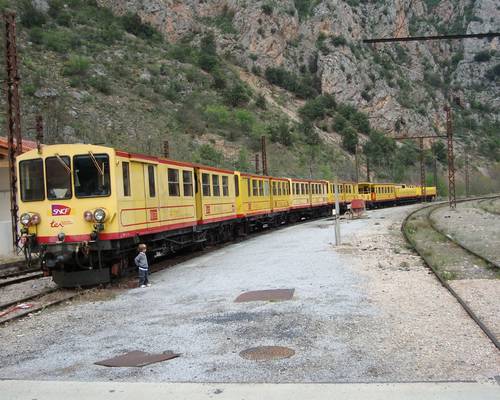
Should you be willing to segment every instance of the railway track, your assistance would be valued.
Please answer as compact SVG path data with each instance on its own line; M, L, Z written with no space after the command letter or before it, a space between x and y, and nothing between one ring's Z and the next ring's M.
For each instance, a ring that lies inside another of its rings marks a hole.
M23 282L40 278L44 276L42 272L38 269L34 270L31 270L9 274L0 277L0 288L3 287Z
M482 210L492 214L500 215L500 201L497 207L496 209L493 203L495 199L495 198L487 198L489 199L485 199L478 201L478 205ZM496 198L497 202L499 198Z
M414 248L441 283L456 299L467 313L487 336L496 347L500 350L500 340L487 325L483 320L472 308L451 286L447 281L449 277L445 272L440 270L430 255L428 249L423 248L413 239L408 225L413 222L418 224L423 229L429 229L435 232L440 238L446 246L454 246L469 257L469 261L475 266L479 264L485 265L490 267L499 268L498 264L465 246L437 228L431 217L434 212L443 207L447 206L446 202L442 203L432 204L422 207L410 213L403 222L401 230L407 242ZM500 196L489 196L469 199L457 200L457 204L470 201L482 201L500 198Z

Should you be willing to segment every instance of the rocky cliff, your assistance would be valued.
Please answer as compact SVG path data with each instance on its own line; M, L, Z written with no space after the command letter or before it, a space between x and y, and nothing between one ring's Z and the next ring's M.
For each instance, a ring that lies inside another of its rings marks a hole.
M460 97L479 122L478 111L484 111L491 116L496 113L500 105L499 80L493 69L500 62L499 39L485 40L442 41L396 44L381 44L370 46L362 43L363 38L454 33L500 31L500 6L493 0L447 0L443 1L402 0L373 2L353 0L279 0L252 1L238 0L98 0L99 4L110 8L118 14L133 12L159 29L169 41L194 40L208 30L216 32L218 51L231 57L249 70L262 71L269 67L281 66L298 74L311 73L319 80L321 93L333 93L339 101L350 103L369 114L371 125L388 133L427 134L443 129L444 118L442 110L446 94L451 92Z

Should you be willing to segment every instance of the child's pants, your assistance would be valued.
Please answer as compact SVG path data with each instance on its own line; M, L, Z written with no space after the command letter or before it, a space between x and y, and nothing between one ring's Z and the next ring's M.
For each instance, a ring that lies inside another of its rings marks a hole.
M148 270L139 269L139 286L146 285L149 283L148 278Z

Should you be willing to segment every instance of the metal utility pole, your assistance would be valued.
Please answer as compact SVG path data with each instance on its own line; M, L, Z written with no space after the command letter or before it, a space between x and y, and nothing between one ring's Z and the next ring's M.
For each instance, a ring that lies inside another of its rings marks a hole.
M17 180L15 164L16 155L22 154L22 143L20 119L20 111L19 88L20 79L17 66L18 62L16 40L16 13L8 11L4 13L5 29L5 54L6 76L7 108L7 124L9 171L10 185L11 220L12 224L12 243L15 250L18 244L17 214L18 210L17 201Z
M255 172L256 174L260 174L259 156L259 153L256 153L255 156Z
M366 158L366 170L367 182L371 182L370 175L370 168L369 157L367 153Z
M339 193L338 186L337 182L334 182L335 207L335 245L338 246L341 244L340 224L339 223L340 212L339 205Z
M447 104L444 109L446 113L446 125L448 156L448 181L449 191L448 195L449 199L449 204L450 208L456 208L456 199L455 176L454 158L453 143L453 139L451 107Z
M41 146L43 142L43 119L42 115L37 115L36 118L36 142L37 148L39 155L41 152Z
M425 179L426 173L425 169L424 156L424 145L423 138L421 137L419 138L420 156L420 179L422 194L422 202L426 202L426 186Z
M469 170L469 161L468 148L466 149L465 160L465 183L466 197L468 198L470 194L470 189Z
M359 181L359 162L358 151L358 147L356 144L355 153L355 169L356 183L360 182Z
M261 142L262 162L262 174L266 176L268 175L267 153L266 150L266 138L265 136L261 136Z
M163 155L165 158L169 158L170 156L169 142L168 140L164 140L163 145Z

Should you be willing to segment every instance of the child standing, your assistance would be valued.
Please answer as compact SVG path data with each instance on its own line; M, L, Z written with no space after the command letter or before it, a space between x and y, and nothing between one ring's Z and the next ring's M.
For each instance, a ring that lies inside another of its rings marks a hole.
M142 288L146 287L150 287L151 285L148 280L148 272L149 268L146 253L147 248L145 244L140 244L138 247L139 253L136 257L134 261L139 270L139 286Z

